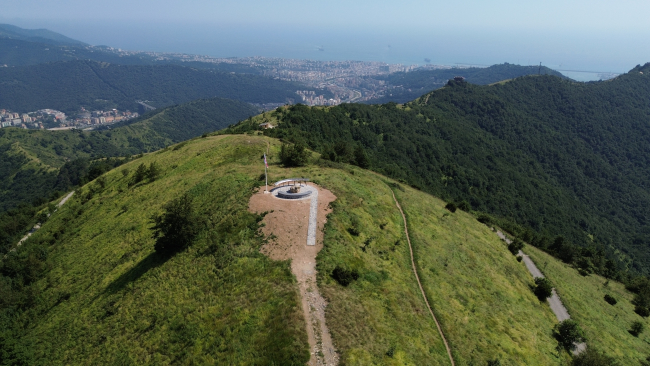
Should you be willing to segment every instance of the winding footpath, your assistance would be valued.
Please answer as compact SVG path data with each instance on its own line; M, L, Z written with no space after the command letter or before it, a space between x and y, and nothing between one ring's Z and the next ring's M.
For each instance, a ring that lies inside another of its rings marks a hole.
M418 285L427 307L431 316L435 322L440 335L443 341L450 360L452 366L455 366L455 364L450 348L442 330L440 324L435 315L429 303L419 278L416 267L414 259L413 251L409 236L406 218L404 213L395 195L393 190L390 188L394 201L402 216L404 223L404 229L409 247L412 267Z
M554 287L552 291L552 296L547 299L550 307L559 322L561 322L570 318L568 311L561 301ZM520 250L517 255L522 256L524 264L533 277L534 278L543 278L545 277L535 264L530 257ZM586 343L576 343L576 349L574 350L574 354L578 354L586 350ZM497 235L509 245L512 241L504 235L501 231L497 231Z

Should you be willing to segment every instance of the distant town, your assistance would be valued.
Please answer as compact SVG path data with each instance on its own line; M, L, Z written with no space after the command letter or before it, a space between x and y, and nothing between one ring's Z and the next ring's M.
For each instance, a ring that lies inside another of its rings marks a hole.
M87 111L83 109L73 118L68 118L65 113L52 109L43 109L33 112L29 112L21 113L4 109L0 109L0 127L4 128L9 127L16 127L26 129L45 129L52 130L75 129L89 129L101 125L107 125L126 120L136 118L140 115L136 112L112 110L108 111Z

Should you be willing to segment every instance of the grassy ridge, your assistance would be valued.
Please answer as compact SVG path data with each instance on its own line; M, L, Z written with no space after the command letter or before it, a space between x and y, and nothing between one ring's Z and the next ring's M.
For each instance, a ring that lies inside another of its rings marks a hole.
M540 269L552 282L572 318L578 322L585 331L587 339L588 346L592 346L619 360L623 365L634 365L649 355L650 334L647 330L650 326L650 321L641 317L634 312L634 307L631 303L633 296L621 283L610 281L598 275L592 275L585 277L579 275L576 269L531 246L527 246L525 251L535 262ZM640 321L645 325L646 331L635 337L628 332L633 321ZM617 304L613 306L607 303L603 298L607 294L618 300Z
M560 365L568 356L556 353L551 331L556 322L547 305L538 301L529 289L533 279L490 229L465 212L448 213L441 200L356 167L319 160L317 165L288 169L278 166L279 140L262 137L241 135L200 138L153 153L131 162L86 185L22 247L47 257L43 276L29 288L34 297L27 309L4 312L1 348L10 345L12 354L30 364L112 364L133 363L178 364L304 364L308 358L305 324L299 306L296 284L287 262L272 262L258 252L265 239L257 234L259 216L248 213L246 204L264 169L259 156L270 144L270 181L293 176L309 177L338 196L325 229L325 245L318 257L318 279L321 292L328 301L327 323L344 365L415 365L448 363L445 349L421 296L413 275L401 216L392 199L390 188L394 189L407 217L420 278L451 346L457 365L482 364L498 358L502 365ZM192 247L167 260L154 254L149 218L160 211L163 204L187 192L193 199L206 227ZM564 285L553 277L550 263L547 270L573 315L593 336L609 332L615 323L585 320L606 316L606 308L583 313L563 291ZM136 166L156 162L163 170L158 180L130 185ZM344 288L330 276L337 266L356 271L360 277ZM618 352L629 352L621 333L605 339ZM612 281L613 293L629 314L629 295ZM630 359L642 354L642 348L636 348ZM591 296L593 289L585 284L583 291ZM574 273L566 281L583 280Z
M456 359L469 364L484 364L491 359L501 359L502 364L521 365L543 365L560 364L561 360L555 351L550 329L557 322L549 307L537 299L528 287L533 284L532 278L523 265L509 253L493 231L477 222L473 216L459 210L452 214L444 208L445 203L413 189L407 187L405 192L397 190L396 194L406 214L420 276L432 307L437 311L445 333L453 348Z
M227 143L218 142L221 138L202 139L175 151L171 149L147 156L126 166L132 172L137 164L155 162L164 168L162 177L152 183L129 187L129 177L116 170L106 175L103 189L95 182L84 188L31 239L44 246L50 242L48 264L52 269L36 286L39 292L37 305L20 316L20 321L26 328L16 348L33 364L87 363L96 364L125 363L186 364L303 364L308 358L304 322L300 313L293 277L286 262L272 262L258 252L263 239L256 234L257 219L246 211L248 198L255 183L248 171L265 145L241 143L242 137L229 137ZM207 222L207 228L192 248L166 261L154 256L149 219L165 203L185 192L190 193Z
M318 256L319 283L323 295L328 299L327 322L345 364L354 365L377 364L448 364L448 358L435 326L428 314L411 270L409 254L401 217L394 203L385 178L357 168L338 170L322 168L318 170L306 169L302 171L336 194L333 214L328 219L325 235L325 247ZM458 364L481 364L498 357L503 364L553 365L564 361L554 352L555 342L550 334L555 320L547 305L539 303L528 287L533 279L499 241L494 233L467 214L459 213L444 218L444 202L408 187L404 192L396 191L408 216L422 281L429 298L442 323ZM337 265L357 270L361 278L347 287L340 286L329 276Z

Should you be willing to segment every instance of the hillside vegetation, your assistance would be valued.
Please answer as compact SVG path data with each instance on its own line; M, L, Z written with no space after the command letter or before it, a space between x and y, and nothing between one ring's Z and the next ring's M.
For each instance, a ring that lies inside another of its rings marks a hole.
M31 203L34 199L47 198L56 190L63 191L71 189L82 176L70 176L72 168L78 165L78 159L96 159L103 157L128 156L159 149L174 143L186 140L227 126L257 113L258 109L249 104L225 99L214 98L161 109L144 116L140 120L131 122L121 127L105 131L42 131L13 128L0 129L0 212L16 206L22 202ZM88 167L86 162L86 171L76 171L77 175L86 174ZM67 164L67 169L59 170Z
M237 74L173 65L125 65L101 62L76 60L28 66L0 68L0 87L4 90L0 95L0 106L14 111L29 112L45 108L53 108L69 113L77 112L82 107L91 110L103 110L115 108L122 110L137 110L136 100L144 100L156 107L160 107L187 102L198 99L220 97L252 103L283 103L296 98L295 90L306 88L293 83L251 74Z
M573 319L577 320L585 332L589 346L603 351L610 356L615 358L623 365L635 365L650 355L650 334L647 330L650 326L650 322L647 318L643 318L634 312L633 295L620 283L595 275L585 277L580 275L575 269L539 250L532 247L527 247L526 252L537 264L554 285L558 293ZM638 336L634 336L629 332L633 322L641 322L647 329ZM608 294L618 301L615 305L611 305L603 298Z
M272 262L258 252L265 239L256 233L260 218L247 212L247 203L264 167L259 157L270 141L271 180L306 175L338 196L325 229L325 247L318 256L319 286L329 302L326 321L345 365L385 364L446 364L447 356L436 328L427 312L413 275L401 217L391 197L393 188L407 215L420 275L429 299L440 319L458 364L482 364L498 358L502 364L560 365L567 355L557 354L551 333L555 320L548 307L537 300L530 289L532 278L491 231L465 212L447 213L444 202L364 170L321 160L315 165L289 169L278 166L279 141L245 135L201 138L133 160L84 186L16 252L10 253L1 263L3 311L0 344L6 364L22 360L30 364L75 363L128 363L303 364L308 358L304 320L297 306L297 289L287 262ZM170 257L155 255L151 219L165 204L187 192L200 219L201 232L190 248ZM358 279L344 287L331 277L337 266L358 273ZM156 178L134 183L137 166L155 164L160 170Z
M391 102L402 103L410 102L424 94L444 86L448 80L458 76L464 77L467 82L479 85L487 85L527 75L550 75L567 78L560 73L547 67L531 66L523 66L505 63L484 67L455 68L447 69L435 69L431 70L421 69L408 72L397 72L381 77L374 77L387 82L395 88L389 90L389 95L367 101L368 104L379 104Z
M330 108L310 108L300 105L270 113L251 122L246 121L228 131L234 132L258 129L257 124L266 118L279 126L263 133L289 141L302 142L333 160L356 163L413 185L450 201L466 201L469 208L514 221L507 229L537 246L553 252L567 262L579 265L588 273L595 272L608 276L620 276L627 272L650 273L650 245L648 241L650 196L647 186L650 164L647 160L650 143L650 64L635 69L610 81L584 84L544 75L517 78L507 83L489 86L478 86L463 82L451 82L445 87L404 105L390 103L378 106L346 105Z

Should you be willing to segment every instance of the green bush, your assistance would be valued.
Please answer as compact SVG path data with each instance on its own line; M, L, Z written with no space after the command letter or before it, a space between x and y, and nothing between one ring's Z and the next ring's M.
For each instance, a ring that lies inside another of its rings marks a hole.
M340 285L344 286L348 286L352 282L358 279L360 274L355 270L348 270L338 266L332 271L332 278L336 280Z
M515 240L511 242L508 246L508 250L514 255L517 255L522 248L523 250L524 244L521 240L517 238Z
M615 305L617 302L617 300L613 297L608 294L607 293L604 297L604 300L611 305Z
M306 165L308 161L311 154L305 147L302 143L297 143L293 145L283 144L281 147L280 155L280 159L283 164L288 167L293 167L302 166Z
M634 311L639 315L643 317L649 317L650 315L650 311L648 308L637 305L636 305Z
M165 212L159 215L155 215L151 220L154 225L152 228L153 232L153 237L156 241L154 248L159 254L172 254L188 247L200 231L200 217L195 211L193 207L191 198L187 193L179 198L171 201L163 206Z
M455 213L457 209L457 207L454 203L450 202L444 207L448 210L453 213Z
M466 201L464 200L460 202L457 207L461 210L466 212L470 212L471 208L470 204Z
M642 322L636 321L632 323L631 328L629 331L629 333L636 337L638 337L644 330L644 325Z
M570 351L574 350L576 347L575 343L580 343L585 341L584 331L582 330L577 322L571 319L567 319L557 324L554 329L554 336L558 342L558 347Z
M540 301L544 301L545 300L552 295L552 285L548 279L543 277L535 278L535 282L536 286L535 287L534 292Z

